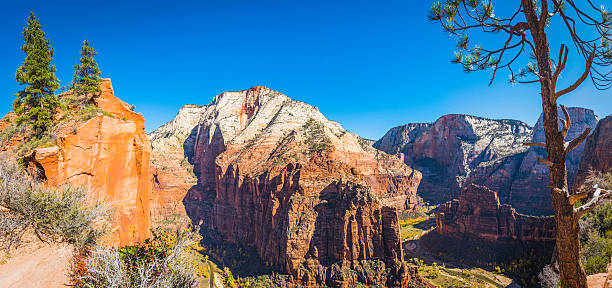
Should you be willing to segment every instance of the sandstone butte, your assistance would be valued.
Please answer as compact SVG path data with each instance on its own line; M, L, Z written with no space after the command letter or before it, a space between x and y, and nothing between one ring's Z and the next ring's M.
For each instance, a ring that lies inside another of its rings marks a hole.
M406 287L410 281L427 286L413 269L404 264L398 224L398 211L415 209L418 202L416 190L422 175L397 158L372 148L369 142L344 130L338 123L327 120L316 108L264 87L259 86L243 91L221 93L207 106L188 105L182 109L176 119L151 134L154 159L166 154L163 160L153 164L154 192L169 198L180 198L180 186L168 171L185 171L188 163L193 165L198 183L190 188L184 199L186 211L192 221L220 234L224 242L253 246L262 260L289 274L294 284L306 287L317 287L323 284L335 287L347 287L358 282L368 285L386 285L390 287ZM161 210L160 215L173 212Z
M77 117L64 117L66 112L60 112L52 132L57 136L53 142L35 149L24 158L29 166L39 169L40 176L50 185L56 186L68 183L86 187L88 191L87 197L93 202L102 204L113 211L112 228L112 235L107 241L111 244L123 245L136 243L149 237L151 228L150 213L151 184L149 173L150 143L145 131L143 117L132 110L128 104L115 97L110 79L102 79L101 85L102 93L96 101L96 106L104 111L85 121L79 121ZM60 94L61 98L72 97L71 92ZM4 147L4 151L11 153L11 147ZM68 110L77 109L69 105ZM9 113L8 118L14 117Z
M472 184L463 189L459 198L445 203L441 205L436 216L436 231L442 235L463 237L469 236L494 242L503 241L555 241L555 223L553 217L541 217L524 215L519 213L508 204L501 204L496 192L485 187Z

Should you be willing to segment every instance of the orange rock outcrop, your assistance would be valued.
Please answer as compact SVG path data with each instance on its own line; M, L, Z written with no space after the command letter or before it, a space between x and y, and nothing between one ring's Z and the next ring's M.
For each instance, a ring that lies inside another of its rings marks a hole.
M123 245L134 243L149 238L151 225L150 214L151 183L149 176L149 162L151 147L144 126L144 117L132 110L128 104L115 97L110 79L103 79L101 85L102 93L96 100L96 106L104 111L72 128L66 125L59 130L54 146L35 149L27 158L30 164L42 169L42 176L51 185L70 183L74 185L82 185L88 189L88 198L93 201L104 204L113 211L111 243ZM68 98L70 93L61 95Z

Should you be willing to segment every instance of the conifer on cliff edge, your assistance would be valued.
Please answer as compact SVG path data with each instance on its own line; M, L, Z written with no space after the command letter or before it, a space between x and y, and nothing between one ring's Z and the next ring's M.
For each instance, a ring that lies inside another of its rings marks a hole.
M14 94L17 98L14 102L13 106L15 113L19 116L16 120L17 124L26 123L32 124L35 132L38 136L53 125L53 116L60 104L59 99L53 94L59 87L59 82L55 75L56 70L55 66L51 64L54 55L54 51L45 35L38 20L32 11L30 13L27 24L23 31L24 43L21 49L26 55L24 62L17 70L15 76L16 81L21 85L27 85L24 89Z
M71 87L75 95L91 95L91 100L100 95L101 91L100 84L100 71L97 63L93 57L98 54L90 45L87 39L84 42L80 53L81 57L78 63L75 64L75 71Z

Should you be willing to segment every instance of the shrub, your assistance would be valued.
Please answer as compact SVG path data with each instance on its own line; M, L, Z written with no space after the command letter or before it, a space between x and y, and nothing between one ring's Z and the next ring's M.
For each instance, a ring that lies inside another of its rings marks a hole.
M4 159L0 159L0 208L0 243L7 252L20 244L22 237L26 232L31 231L43 242L63 242L75 244L81 246L91 243L102 233L101 229L94 228L94 222L105 215L105 211L97 206L88 205L86 201L86 193L85 189L69 186L58 188L52 188L38 182L30 177L17 165Z
M142 244L117 248L94 247L82 250L74 260L71 275L72 286L77 287L182 287L196 287L198 277L208 274L210 270L206 264L207 260L199 252L197 232L190 228L182 231L170 232L163 230L154 231L152 239L148 239Z
M311 118L304 124L302 128L304 131L306 139L304 141L308 146L310 153L321 155L320 154L325 151L329 151L331 148L331 139L326 135L324 130L325 126L321 123Z
M560 279L559 275L551 265L546 265L543 269L538 276L540 286L543 288L559 288Z
M612 256L612 202L608 201L602 204L583 216L579 222L580 228L581 250L581 260L588 275L605 272L607 264ZM612 173L591 173L587 179L582 189L587 189L595 184L603 188L608 189L612 188Z
M54 140L55 140L56 136L52 134L48 131L46 131L39 135L26 141L21 142L18 146L13 149L15 153L20 156L24 156L28 154L33 150L39 147L44 147L48 145L52 145Z

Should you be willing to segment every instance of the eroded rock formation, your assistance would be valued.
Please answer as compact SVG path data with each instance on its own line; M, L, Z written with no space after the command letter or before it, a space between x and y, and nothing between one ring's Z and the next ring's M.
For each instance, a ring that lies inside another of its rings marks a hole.
M472 183L488 187L497 192L502 203L512 204L520 213L542 215L553 213L548 184L548 167L537 162L537 157L546 158L544 148L523 146L523 142L544 142L544 134L541 118L532 129L523 122L512 120L492 120L464 115L445 115L432 124L409 124L391 129L385 136L375 143L374 147L390 153L401 153L406 163L423 173L423 179L418 189L420 197L437 204L457 197L462 188ZM582 108L572 107L568 109L573 123L566 139L574 139L587 128L594 128L597 123L597 119L592 110ZM584 143L568 155L567 164L569 185L573 184L584 147Z
M253 246L262 260L289 274L296 284L310 286L326 284L336 287L346 287L357 282L402 287L419 277L402 262L397 210L413 210L418 202L416 190L422 175L394 157L372 148L366 140L347 132L337 123L326 119L316 108L259 85L248 90L221 93L208 105L199 108L200 121L184 139L183 156L193 165L199 182L186 195L184 202L192 221L219 233L224 241ZM172 134L159 130L152 134L155 154L157 140Z
M423 173L423 180L418 189L419 195L428 201L439 203L449 200L458 196L465 181L476 168L488 165L507 156L523 152L528 149L521 144L531 139L532 129L527 124L514 120L493 120L466 115L458 115L454 114L440 117L434 124L416 123L393 128L375 143L374 147L393 154L400 153L404 155L405 163L415 168Z
M184 105L174 119L156 130L149 135L152 147L151 162L152 195L151 204L151 216L154 227L181 224L189 221L187 216L183 201L189 189L198 183L190 160L193 154L195 135L192 131L197 128L200 118L205 110L205 106L191 105Z
M436 217L437 231L441 235L462 237L467 236L492 241L507 241L511 240L524 241L555 241L555 223L553 217L545 217L529 216L518 213L508 204L501 204L496 192L485 187L472 184L464 188L459 198L448 202L441 205Z
M35 149L25 157L27 164L38 168L43 178L50 185L60 185L66 183L85 186L88 190L88 197L91 201L100 203L114 211L111 243L124 245L147 239L150 234L150 209L149 202L151 190L151 183L149 179L149 161L151 146L144 129L144 119L140 114L133 112L130 106L114 96L110 79L103 79L101 85L102 93L96 100L96 106L104 112L96 113L84 121L60 121L53 130L57 136L54 143ZM60 97L71 97L71 93L65 93ZM80 119L78 116L70 119ZM69 106L68 114L72 111Z

